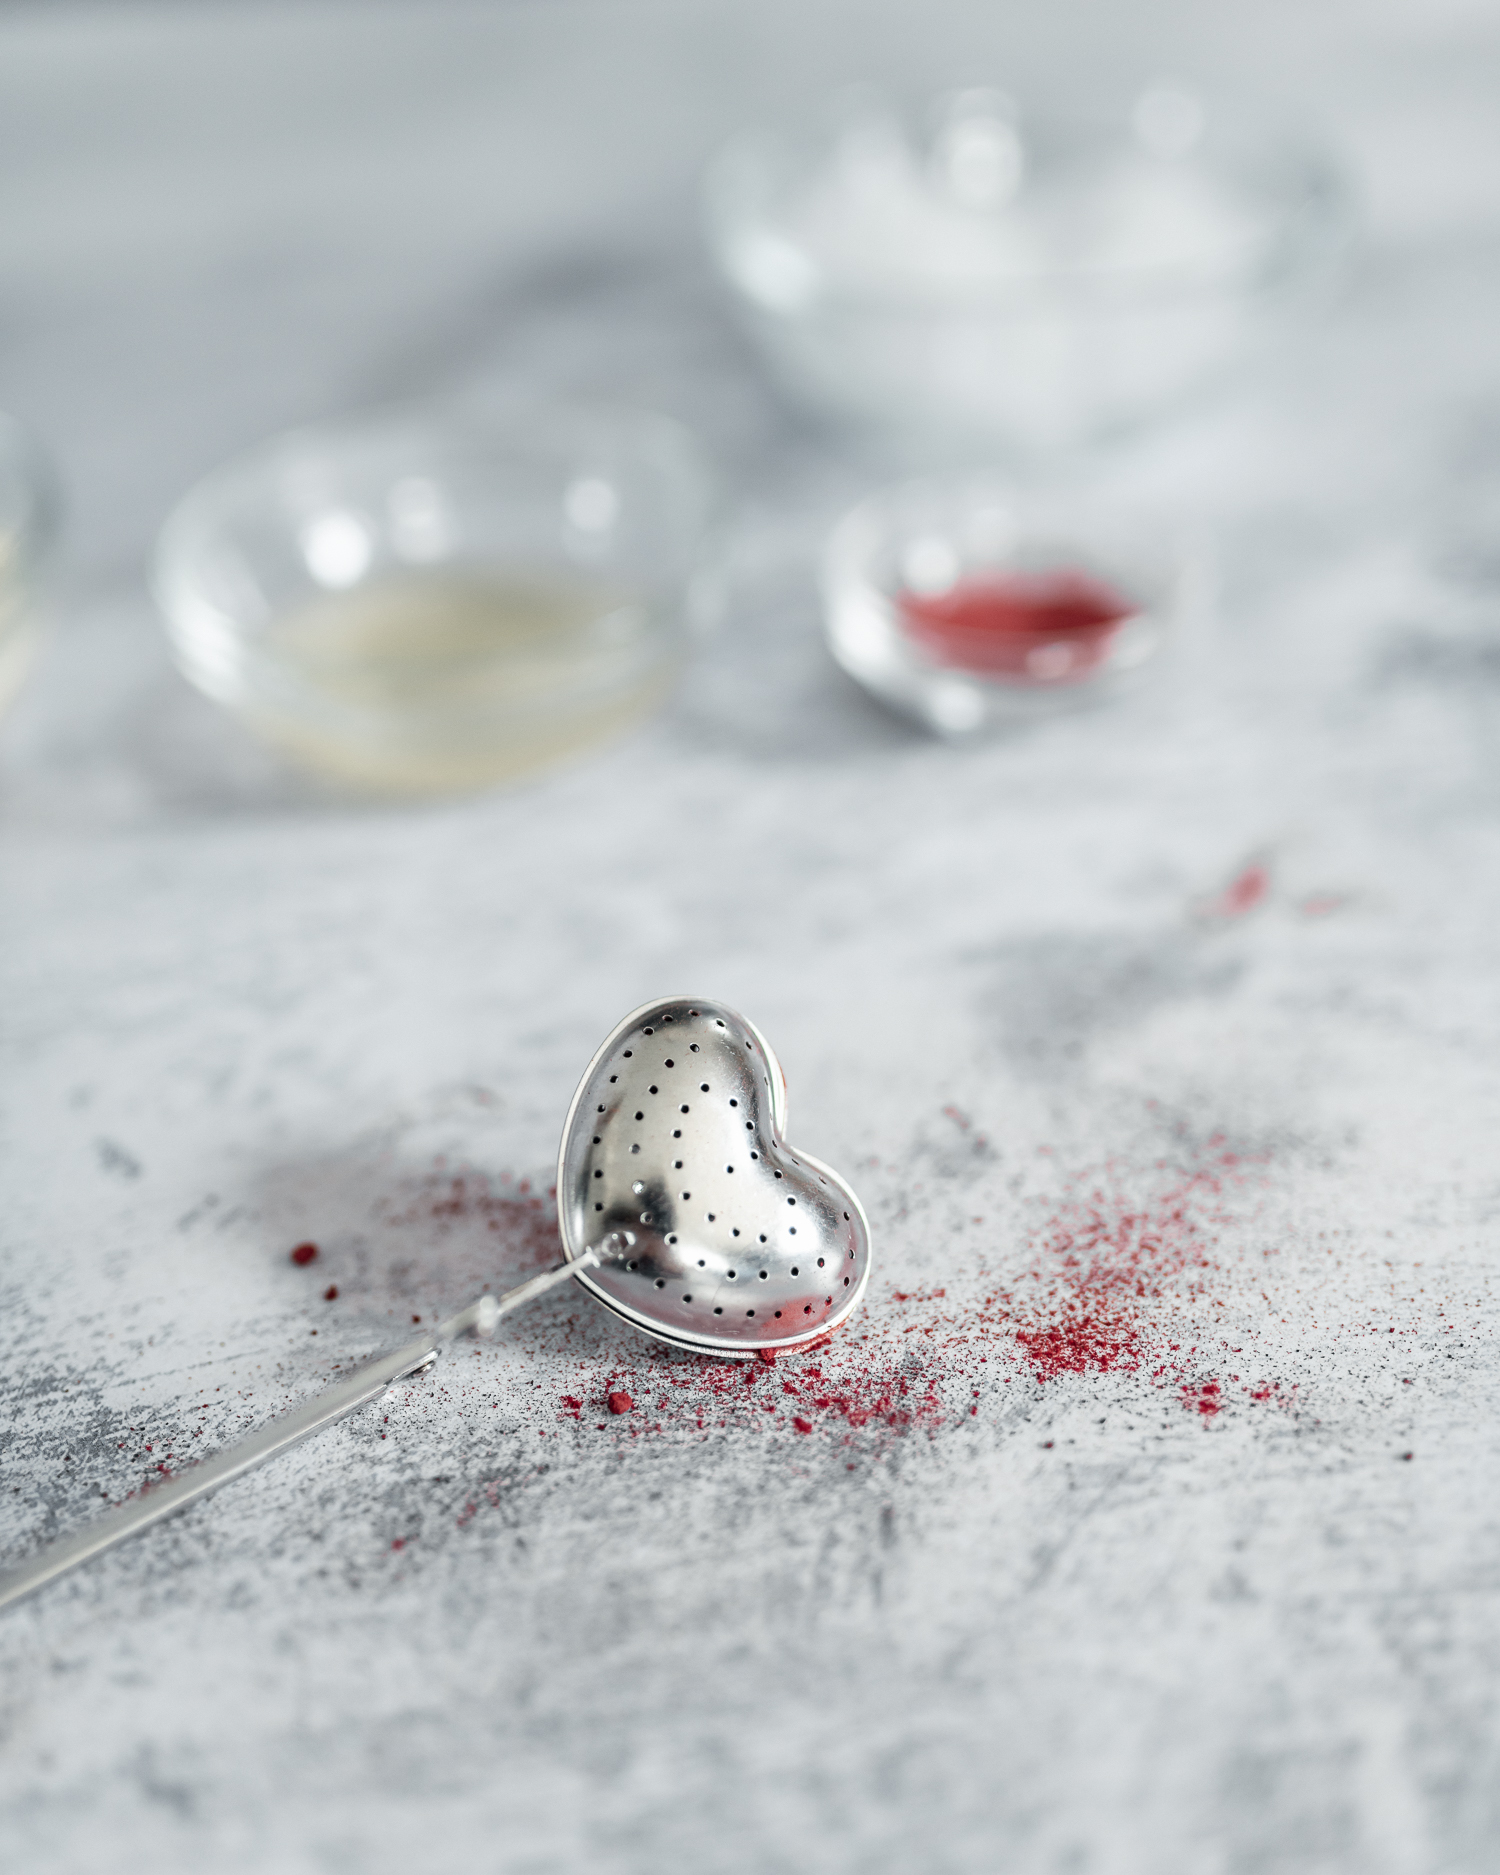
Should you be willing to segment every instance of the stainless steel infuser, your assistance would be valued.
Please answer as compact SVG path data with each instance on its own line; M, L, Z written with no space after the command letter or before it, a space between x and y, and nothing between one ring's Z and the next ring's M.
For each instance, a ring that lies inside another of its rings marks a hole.
M869 1224L854 1192L828 1167L785 1142L786 1090L780 1064L759 1030L734 1011L706 999L674 998L645 1005L621 1021L594 1057L576 1092L563 1129L556 1183L564 1262L497 1297L484 1295L408 1345L370 1362L249 1438L132 1499L0 1578L0 1609L372 1401L394 1383L427 1371L445 1344L467 1333L488 1335L505 1315L571 1279L632 1326L683 1351L736 1359L808 1345L840 1326L862 1300L870 1269Z

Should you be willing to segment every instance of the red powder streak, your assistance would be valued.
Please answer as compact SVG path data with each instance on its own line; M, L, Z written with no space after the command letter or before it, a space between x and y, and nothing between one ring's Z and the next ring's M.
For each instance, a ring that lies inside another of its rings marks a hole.
M1205 908L1207 916L1229 919L1243 916L1262 902L1269 893L1271 882L1269 869L1262 863L1256 862L1248 866L1215 898Z
M909 637L937 663L979 674L1006 675L1045 681L1075 681L1102 664L1121 622L1140 609L1131 601L1081 570L1059 569L1042 572L1011 571L967 578L937 596L900 592L897 603Z
M296 1266L305 1267L314 1261L319 1254L318 1245L309 1241L298 1245L289 1252L290 1260Z
M607 1396L606 1403L611 1414L622 1415L633 1410L635 1402L629 1393L619 1390L610 1392Z

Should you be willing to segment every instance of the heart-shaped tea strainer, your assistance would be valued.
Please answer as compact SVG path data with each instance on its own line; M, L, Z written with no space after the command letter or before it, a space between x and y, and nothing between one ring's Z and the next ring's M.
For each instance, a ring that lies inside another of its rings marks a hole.
M682 1350L737 1359L808 1345L837 1328L861 1301L871 1268L868 1223L855 1194L832 1170L784 1142L786 1088L777 1058L757 1029L730 1009L703 999L675 998L646 1005L625 1019L606 1040L583 1077L563 1128L556 1188L565 1262L498 1297L484 1295L409 1345L357 1368L333 1387L225 1451L159 1484L0 1578L0 1609L366 1404L395 1382L430 1368L442 1346L464 1333L489 1334L503 1316L571 1278L629 1324Z

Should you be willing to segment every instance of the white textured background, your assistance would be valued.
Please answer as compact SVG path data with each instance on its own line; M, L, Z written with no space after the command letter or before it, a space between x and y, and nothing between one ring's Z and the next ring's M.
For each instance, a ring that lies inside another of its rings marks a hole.
M1163 1875L1490 1870L1500 1865L1500 1464L1495 1433L1500 987L1500 12L1456 3L1166 8L651 6L14 8L0 15L0 395L52 443L72 506L55 639L0 738L2 1553L15 1557L427 1317L550 1256L543 1192L571 1087L603 1032L646 996L696 987L744 1007L783 1055L795 1137L850 1174L871 1210L880 1261L862 1325L806 1371L743 1377L657 1353L566 1299L0 1621L0 1864L30 1871L908 1871ZM955 76L982 66L1018 84L1174 71L1271 87L1322 112L1361 181L1366 233L1341 297L1237 394L1202 406L1100 472L1215 536L1221 615L1176 674L1126 708L960 753L915 740L846 687L820 652L808 567L821 526L882 468L795 421L769 397L697 257L692 179L723 131L854 72ZM289 779L171 674L140 578L153 525L191 476L277 426L376 397L492 380L657 401L700 426L739 505L731 624L667 712L630 741L503 795L412 811L349 807ZM1107 1370L1036 1378L1045 1336L1103 1305L1125 1354ZM1270 889L1239 917L1215 898L1252 864ZM1107 1239L1091 1276L1066 1260L1093 1218ZM609 1385L632 1391L635 1413L599 1416Z

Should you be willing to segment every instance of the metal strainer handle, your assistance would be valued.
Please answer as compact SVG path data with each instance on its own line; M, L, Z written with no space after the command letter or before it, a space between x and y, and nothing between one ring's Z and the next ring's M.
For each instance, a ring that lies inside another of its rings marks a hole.
M501 1318L553 1289L585 1267L596 1266L626 1246L609 1240L497 1297L486 1294L400 1349L366 1362L331 1387L232 1446L112 1510L82 1530L52 1543L24 1564L0 1576L0 1611L69 1571L341 1419L378 1397L393 1383L422 1373L434 1363L442 1346L467 1333L490 1334Z

